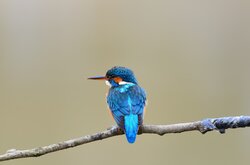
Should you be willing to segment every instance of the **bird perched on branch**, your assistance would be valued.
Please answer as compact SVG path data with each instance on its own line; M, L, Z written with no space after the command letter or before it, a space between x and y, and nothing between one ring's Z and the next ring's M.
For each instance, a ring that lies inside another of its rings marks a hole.
M119 127L122 128L126 135L127 141L130 143L135 143L136 137L139 127L143 122L144 113L144 109L146 101L146 94L143 88L139 86L134 74L133 71L125 67L116 66L107 71L105 76L90 77L89 79L94 80L105 80L107 85L111 86L110 87L107 97L107 102L111 111L113 117Z

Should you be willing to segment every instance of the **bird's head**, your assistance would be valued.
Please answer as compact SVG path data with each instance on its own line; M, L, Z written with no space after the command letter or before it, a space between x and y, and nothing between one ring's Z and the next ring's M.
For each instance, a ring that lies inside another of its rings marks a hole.
M132 84L136 84L138 83L132 70L128 69L129 68L118 66L116 66L107 71L107 72L105 76L101 76L91 77L87 79L96 80L106 80L107 84L111 86L111 87L115 86L119 86L120 85L132 83Z

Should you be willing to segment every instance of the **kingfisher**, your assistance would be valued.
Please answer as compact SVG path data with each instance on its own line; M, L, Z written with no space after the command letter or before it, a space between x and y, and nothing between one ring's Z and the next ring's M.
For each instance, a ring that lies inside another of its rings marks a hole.
M114 119L117 124L125 133L128 142L133 143L135 142L139 127L143 124L144 114L144 110L146 102L146 94L143 88L140 87L136 78L132 70L128 68L119 66L115 66L107 71L105 76L99 76L87 78L93 80L105 80L107 85L110 87L107 97L107 103Z

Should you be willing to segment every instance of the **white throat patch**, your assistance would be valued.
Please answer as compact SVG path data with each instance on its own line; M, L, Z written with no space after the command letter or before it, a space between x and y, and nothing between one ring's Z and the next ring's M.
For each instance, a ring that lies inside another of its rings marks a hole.
M111 83L110 85L109 81L105 81L105 82L107 86L111 87Z

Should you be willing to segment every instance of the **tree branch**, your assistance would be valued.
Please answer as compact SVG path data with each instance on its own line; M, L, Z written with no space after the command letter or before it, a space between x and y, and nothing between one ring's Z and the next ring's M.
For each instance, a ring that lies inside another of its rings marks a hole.
M188 131L192 131L196 130L204 134L209 131L217 130L221 133L225 133L225 129L232 128L250 127L250 116L239 116L237 117L229 117L217 118L205 119L201 121L190 122L188 123L183 123L167 125L144 125L139 128L138 134L148 133L153 134L163 135L169 133L179 133ZM4 154L0 156L0 161L4 161L12 159L24 158L31 157L36 157L44 155L53 152L73 147L103 139L124 134L122 130L118 126L114 126L107 130L97 133L69 140L46 146L25 150L10 149Z

